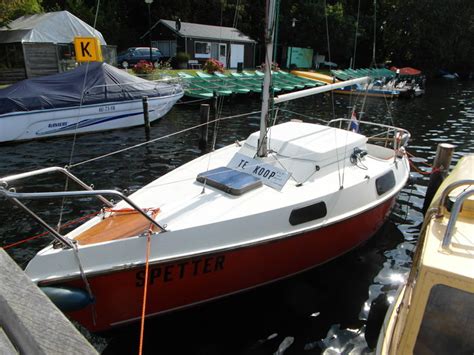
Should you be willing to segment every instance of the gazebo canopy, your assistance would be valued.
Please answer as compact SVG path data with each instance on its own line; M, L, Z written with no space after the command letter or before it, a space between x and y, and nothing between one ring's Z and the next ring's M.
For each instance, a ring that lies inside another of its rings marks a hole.
M98 37L102 45L107 45L101 33L74 15L67 11L59 11L53 12L23 16L13 21L6 26L0 28L0 43L15 43L19 42L23 43L27 42L38 43L72 43L75 36L86 37Z

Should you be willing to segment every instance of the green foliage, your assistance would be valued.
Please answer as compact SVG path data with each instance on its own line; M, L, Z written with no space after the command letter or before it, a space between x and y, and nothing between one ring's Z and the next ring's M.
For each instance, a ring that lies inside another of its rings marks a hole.
M411 65L434 71L440 68L464 72L474 69L474 5L474 1L464 0L441 1L423 0L390 0L383 3L382 13L385 23L384 28L383 45L385 51L390 50L389 57L393 62L399 65Z
M176 55L176 62L179 63L187 63L189 60L190 59L190 55L188 53L184 52L178 52Z
M345 0L280 0L280 8L277 45L279 54L276 60L281 60L282 47L288 46L309 48L344 67L348 66L352 58L358 68L371 65L374 42L374 21L376 16L375 57L378 63L389 61L395 65L417 67L425 71L443 68L454 71L474 70L474 0L376 0L376 14L373 1ZM219 26L236 27L258 42L257 46L256 63L263 62L263 41L265 0L155 0L150 7L152 24L161 19L180 19L184 22L192 22ZM148 30L148 7L143 0L101 0L96 27L102 33L109 44L117 45L119 50L134 46L147 45L148 38L143 36ZM95 16L97 0L0 0L0 22L4 23L23 14L41 11L41 4L46 11L66 9L93 26ZM156 28L151 34L154 41L160 37ZM361 7L357 23L359 3ZM292 18L296 19L294 26Z
M21 16L31 14L40 13L44 10L41 5L42 0L0 0L0 26L4 26L13 20Z
M163 70L172 70L171 59L170 57L167 61L160 61L156 67L156 69Z

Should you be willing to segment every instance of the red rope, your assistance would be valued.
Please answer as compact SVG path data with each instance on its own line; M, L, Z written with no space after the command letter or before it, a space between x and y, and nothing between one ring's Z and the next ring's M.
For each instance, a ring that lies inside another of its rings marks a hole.
M50 233L46 231L28 238L12 243L2 247L5 250L10 248L24 243L33 240L37 239ZM76 219L68 222L60 226L59 230L95 216L102 211L98 211ZM115 209L111 208L107 208L103 211L114 213L139 213L135 209L131 208ZM146 211L144 212L152 211L154 217L161 210L158 208L147 208L142 210Z
M50 231L46 231L31 237L10 244L2 247L5 250L10 248L24 243L32 240L37 239L50 233L48 232ZM95 212L68 222L60 226L59 230L62 230L61 229L80 222L86 219L88 219L100 213L101 212Z
M139 345L139 350L138 355L142 355L143 348L144 334L144 330L146 310L147 297L148 287L147 289L148 281L149 263L149 259L151 240L151 236L153 228L153 224L150 225L147 235L146 259L145 270L145 278L142 309L141 320L140 334ZM153 209L152 218L154 219L161 209L157 208Z
M418 168L410 158L409 161L409 162L412 168L417 172L422 175L430 175L441 171L443 170L439 168L435 168L430 164L424 162L420 162L423 164L431 168L431 171L423 171ZM412 158L417 158L416 156L407 151L406 150L407 155Z
M409 162L412 168L417 172L422 175L430 175L440 171L442 170L439 168L432 168L432 170L430 171L423 171L417 168L413 162L409 159Z

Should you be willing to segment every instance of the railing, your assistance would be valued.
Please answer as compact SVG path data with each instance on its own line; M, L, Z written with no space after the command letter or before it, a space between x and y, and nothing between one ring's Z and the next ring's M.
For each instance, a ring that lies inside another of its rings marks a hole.
M467 190L458 195L451 210L451 214L448 223L442 243L442 248L447 249L450 245L456 222L462 206L465 200L474 194L474 190ZM462 186L474 185L474 180L465 179L455 182L449 185L444 190L442 194L439 202L437 206L437 218L443 217L443 211L442 209L449 195L453 190Z
M52 234L54 238L64 245L71 248L73 247L73 242L69 239L63 236L40 217L31 210L20 201L22 199L41 199L67 197L80 197L89 196L96 197L111 208L114 204L101 195L110 195L119 197L123 200L135 210L142 215L163 232L166 231L165 229L137 205L127 197L120 192L115 190L94 190L88 185L64 168L58 167L52 167L0 178L0 195L9 199L28 213L40 224ZM9 182L34 176L45 174L52 172L60 172L77 183L85 189L84 191L43 192L25 193L17 193L14 188L9 188Z
M397 150L401 148L406 146L411 136L410 132L405 129L397 127L374 122L366 121L358 121L359 128L365 126L375 127L383 130L384 131L368 136L367 137L369 142L380 142L385 143L386 147L390 142L393 146L393 149ZM337 125L342 129L343 123L346 123L348 128L350 126L351 120L346 118L341 118L337 119L333 119L327 123L328 126Z

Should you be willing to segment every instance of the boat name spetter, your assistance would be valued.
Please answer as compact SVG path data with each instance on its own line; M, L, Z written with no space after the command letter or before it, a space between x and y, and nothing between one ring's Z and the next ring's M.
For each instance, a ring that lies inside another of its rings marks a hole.
M221 271L224 269L225 255L221 255L217 256L212 256L180 262L175 264L170 264L159 266L150 266L148 278L149 279L148 284L152 285L156 282L169 282L179 280L188 277L194 277L209 273ZM136 273L136 287L143 287L145 278L145 270L141 270Z
M241 171L261 179L264 184L269 186L277 190L281 190L289 179L290 175L287 171L273 166L269 164L266 164L242 154L236 153L226 167L236 170Z

